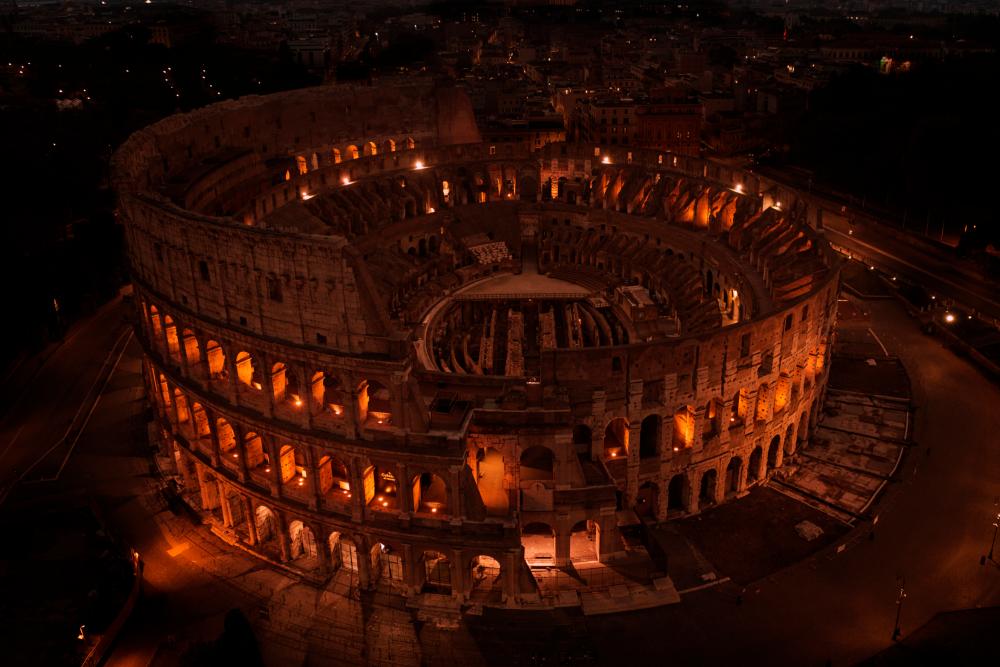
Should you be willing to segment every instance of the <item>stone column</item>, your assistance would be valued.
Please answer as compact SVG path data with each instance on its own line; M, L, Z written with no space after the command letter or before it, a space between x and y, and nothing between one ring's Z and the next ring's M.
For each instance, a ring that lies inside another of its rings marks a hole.
M312 523L309 527L313 534L316 543L317 553L320 563L320 570L325 576L331 572L331 558L329 549L325 534L321 525L317 523Z
M397 486L397 497L399 501L399 509L402 515L408 515L414 511L412 495L412 488L409 481L408 465L401 463L396 466Z
M699 509L701 477L701 472L695 472L693 471L689 473L688 481L689 480L687 492L688 494L687 511L692 514L697 513Z
M240 400L239 382L238 377L235 354L226 353L225 362L228 378L227 382L233 404L238 406L242 404Z
M248 537L248 544L252 546L258 544L259 540L257 532L255 511L251 499L245 494L240 497L244 507L244 513L246 517Z
M465 553L460 549L453 549L452 556L450 560L450 573L452 584L452 596L460 603L466 599L466 581L467 567L465 561Z
M617 552L621 550L618 543L619 538L618 534L616 518L614 508L602 508L600 516L598 520L598 528L599 540L596 546L599 561L603 563L609 561Z
M313 427L313 405L311 379L309 372L304 363L294 365L300 378L299 395L302 405L299 409L300 413L300 424L305 428L311 430Z
M630 423L628 430L628 443L626 481L626 494L627 504L630 508L635 504L639 485L638 481L640 461L640 446L641 422L637 423Z
M280 452L276 444L272 439L270 435L260 434L264 448L265 446L268 456L270 471L270 494L276 498L280 498L283 494L283 481L281 475L281 469Z
M693 413L692 419L693 423L692 430L691 446L692 452L698 452L703 449L704 439L705 406L697 406Z
M452 523L460 523L463 516L464 516L462 499L460 466L449 466L449 512Z
M357 562L360 588L368 590L373 586L371 567L371 557L367 539L362 535L356 535L354 539L357 552Z
M557 518L555 528L555 564L558 568L570 564L570 549L571 527L568 523L568 515L561 514Z
M221 479L216 479L218 497L219 497L223 520L223 525L227 527L233 527L233 519L231 509L229 504L225 486Z
M209 425L209 432L212 448L211 459L213 467L217 469L221 468L221 446L218 438L217 425L217 420L213 411L208 408L203 408ZM235 429L234 436L235 438Z
M239 475L241 482L246 483L250 477L247 458L246 445L244 438L245 434L242 427L236 426L234 429L234 436L236 439L236 451L238 455L238 461Z
M503 555L503 560L501 564L501 594L503 603L512 602L518 593L518 584L520 576L520 564L523 563L523 550L519 550L514 552L508 552Z
M422 580L418 583L417 570L418 564L415 559L416 557L412 545L408 544L403 544L403 573L404 583L408 597L418 593Z
M356 457L352 457L349 462L350 468L349 468L351 492L351 500L352 522L359 523L363 521L365 504L363 478L360 461Z
M308 471L308 477L311 494L309 502L309 507L314 510L318 509L321 506L322 494L319 483L319 478L316 454L312 446L305 445L306 463L306 468Z
M271 370L271 362L267 356L263 354L258 354L258 363L262 364L260 370L262 390L264 396L262 412L267 416L273 418L275 413L275 404L272 375Z
M275 509L273 513L275 519L276 529L280 551L280 560L284 562L290 560L290 541L288 533L288 527L283 510Z

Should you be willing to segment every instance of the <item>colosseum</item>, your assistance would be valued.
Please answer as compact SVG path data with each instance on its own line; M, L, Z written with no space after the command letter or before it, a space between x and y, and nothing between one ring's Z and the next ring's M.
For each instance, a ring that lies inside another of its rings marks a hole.
M407 597L407 603L525 607L579 603L572 591L627 575L653 592L669 586L668 574L644 548L638 527L645 521L670 521L743 495L783 465L809 436L825 391L839 272L833 253L805 221L801 202L768 188L756 175L698 158L620 147L552 143L538 151L481 142L468 99L459 90L421 80L374 87L330 86L226 102L166 119L132 136L114 156L114 179L131 259L138 336L145 350L144 376L156 416L155 443L172 462L183 493L230 543L317 584L345 575L360 589L376 588Z

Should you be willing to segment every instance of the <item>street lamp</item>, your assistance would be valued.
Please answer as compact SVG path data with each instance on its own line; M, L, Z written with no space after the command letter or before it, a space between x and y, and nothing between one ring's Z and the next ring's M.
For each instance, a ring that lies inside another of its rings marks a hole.
M892 640L897 641L901 633L900 625L901 611L904 599L906 598L905 585L905 580L901 578L900 581L900 586L896 602L897 610L894 628L892 635Z
M980 562L981 566L985 564L987 560L992 562L993 560L994 551L998 533L998 529L1000 529L1000 511L995 516L993 523L994 531L990 549L987 556L981 556Z

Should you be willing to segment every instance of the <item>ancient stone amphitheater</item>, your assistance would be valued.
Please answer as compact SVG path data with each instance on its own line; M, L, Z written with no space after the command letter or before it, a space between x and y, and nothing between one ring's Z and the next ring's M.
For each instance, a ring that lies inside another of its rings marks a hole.
M114 156L114 177L129 248L146 384L157 418L157 437L187 495L220 536L316 583L343 576L359 589L379 588L406 596L410 604L523 606L577 603L589 589L618 582L661 591L669 580L643 547L641 522L685 516L742 494L777 470L808 436L825 388L839 269L826 244L804 223L795 197L782 201L755 176L704 160L644 150L554 143L537 152L481 143L467 98L454 89L413 81L377 87L325 87L228 102L166 119L132 136Z

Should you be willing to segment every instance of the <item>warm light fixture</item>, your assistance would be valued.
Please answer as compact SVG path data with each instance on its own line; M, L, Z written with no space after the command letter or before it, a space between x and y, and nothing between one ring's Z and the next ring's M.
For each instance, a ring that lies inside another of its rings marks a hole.
M418 170L423 169L424 169L425 166L422 160L416 160L414 164L414 169Z
M608 156L604 156L603 158L602 156L601 163L604 164L611 164L611 160Z
M955 318L954 314L950 313L947 313L944 318L946 322L950 323L954 322L956 318Z
M736 183L733 189L733 190L738 193L742 194L743 192L743 185L740 183Z
M437 509L436 507L432 507L431 510L432 513L437 513Z
M345 175L345 176L342 177L341 181L342 185L346 186L351 184L352 181L351 181L349 177Z

